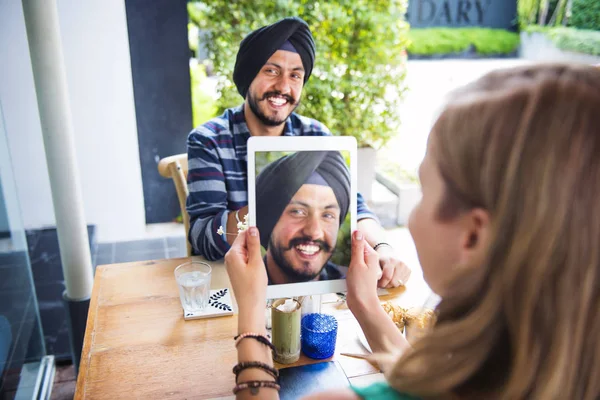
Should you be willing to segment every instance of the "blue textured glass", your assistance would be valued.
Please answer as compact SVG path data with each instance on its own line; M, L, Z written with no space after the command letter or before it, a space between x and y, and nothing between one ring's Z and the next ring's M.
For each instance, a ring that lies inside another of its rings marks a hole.
M304 316L301 321L301 344L302 352L307 356L314 359L324 359L333 356L335 350L338 324L336 318L331 315L316 313L312 313Z

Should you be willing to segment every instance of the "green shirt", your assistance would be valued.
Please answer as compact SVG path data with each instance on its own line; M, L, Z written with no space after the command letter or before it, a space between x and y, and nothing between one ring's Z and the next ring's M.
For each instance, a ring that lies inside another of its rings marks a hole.
M382 382L380 383L376 383L369 386L360 388L352 386L351 389L360 397L365 400L418 400L420 399L411 395L399 393L394 389L390 387L387 383Z

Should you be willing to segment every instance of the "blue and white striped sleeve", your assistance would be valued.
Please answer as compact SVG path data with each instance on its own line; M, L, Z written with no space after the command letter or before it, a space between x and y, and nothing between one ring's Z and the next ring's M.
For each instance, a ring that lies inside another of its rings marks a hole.
M380 223L379 219L378 218L368 207L364 200L363 196L359 193L357 193L357 221L361 221L360 220L369 218L374 220L378 223Z
M219 145L215 141L195 130L188 137L188 175L187 179L189 194L187 199L186 206L190 219L190 230L188 237L193 249L193 253L204 256L207 260L216 260L223 257L230 247L225 238L217 233L220 226L226 227L228 213L227 206L227 194L222 164L217 150Z

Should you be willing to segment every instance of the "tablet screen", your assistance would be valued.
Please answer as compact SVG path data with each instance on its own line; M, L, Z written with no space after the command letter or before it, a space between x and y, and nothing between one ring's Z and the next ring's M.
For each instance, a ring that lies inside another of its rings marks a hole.
M334 146L323 139L344 139L327 137L303 138L284 138L270 138L262 146L252 146L252 158L249 151L249 223L258 226L263 254L269 280L269 292L279 293L271 287L281 287L285 289L284 296L291 296L290 289L299 295L338 291L344 286L350 255L350 233L356 221L356 192L352 166L355 152L342 140ZM310 150L290 150L289 139L304 139L302 147ZM278 298L282 293L272 295Z

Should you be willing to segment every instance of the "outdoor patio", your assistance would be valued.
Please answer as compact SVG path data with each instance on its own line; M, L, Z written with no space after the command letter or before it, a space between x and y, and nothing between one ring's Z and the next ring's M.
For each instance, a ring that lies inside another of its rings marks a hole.
M0 370L0 399L14 399L26 375L35 382L41 368L32 372L43 359L56 366L51 399L73 399L77 378L72 359L79 360L70 336L73 318L67 313L72 303L88 304L97 266L158 260L164 264L187 255L186 238L174 182L160 175L157 168L160 159L185 152L189 130L215 116L217 107L227 108L242 101L233 85L221 80L232 73L233 63L223 63L249 26L228 20L237 12L256 23L269 16L244 2L177 0L160 0L151 6L141 0L107 3L97 0L86 2L52 0L55 41L33 40L35 28L52 19L39 17L28 2L0 3L0 56L10 61L0 79L0 154L2 161L0 192L13 197L0 203L0 255L19 252L26 263L2 263L7 310L0 309L0 317L10 316L9 330L0 331ZM406 223L411 210L421 197L417 171L425 152L430 129L452 91L492 71L542 61L600 62L600 32L597 27L567 25L555 19L566 17L567 2L554 2L549 16L536 20L537 8L525 12L530 18L526 22L516 0L490 6L487 12L455 1L458 12L452 20L447 0L445 8L432 5L431 15L443 24L421 19L422 6L436 1L414 0L384 12L369 9L364 21L373 22L370 12L389 25L392 38L372 28L373 37L358 34L355 55L339 48L325 27L318 24L328 20L341 37L352 37L349 26L325 13L359 19L352 10L329 8L297 8L295 2L277 2L278 6L304 12L307 19L314 18L317 56L330 61L318 67L303 88L302 106L296 111L325 123L334 135L355 136L360 147L376 151L377 180L365 185L373 190L367 203L387 232L387 239L404 262L417 270L416 288L432 293L422 279L418 257ZM52 90L39 89L40 81L54 82L36 60L38 46L53 56L51 64L65 75L61 85L64 103L47 96ZM77 240L58 241L58 224L73 237L83 238L86 227L90 253L84 240L78 243L80 252L64 251ZM48 115L63 115L52 111L59 104L69 128L50 132ZM60 136L57 131L66 132L63 145L53 154L48 143ZM63 257L78 253L86 262L63 262ZM221 40L206 48L210 28ZM70 196L56 197L71 182ZM390 115L384 118L372 112L379 107ZM374 46L373 59L360 55ZM337 2L321 2L329 6L350 7ZM412 11L412 20L405 21L406 7ZM83 277L78 284L68 286L67 281ZM70 299L69 290L80 294ZM323 100L334 110L328 113ZM441 37L450 31L457 36ZM393 45L393 54L385 52Z
M454 89L492 70L526 63L527 61L515 59L499 59L497 60L452 60L430 61L409 61L407 79L410 89L402 105L403 123L401 132L380 152L381 159L378 163L395 162L401 169L416 170L424 154L427 137L437 111L442 106L445 96ZM186 255L185 240L182 224L177 223L148 224L144 234L137 241L99 242L94 253L95 265L181 257ZM397 211L397 198L381 184L375 182L373 186L373 201L371 205L386 228L390 242L396 245L399 253L408 265L418 265L418 259L407 228L396 224L395 218ZM74 367L67 365L58 368L52 398L58 400L72 399L75 389Z

